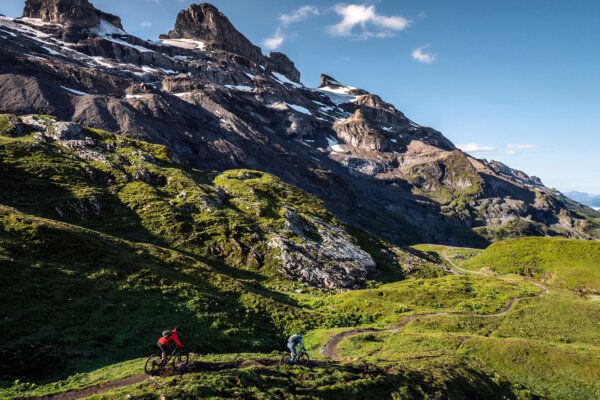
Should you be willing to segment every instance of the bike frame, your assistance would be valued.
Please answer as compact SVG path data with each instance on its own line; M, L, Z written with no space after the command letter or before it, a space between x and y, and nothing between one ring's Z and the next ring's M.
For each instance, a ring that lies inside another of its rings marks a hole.
M306 352L302 349L301 350L297 352L296 356L292 359L291 358L291 363L293 364L297 362L300 356L304 353Z
M163 364L166 366L172 358L176 356L180 353L181 349L177 347L173 349L173 351L169 354L170 353L166 353L166 355L165 360ZM160 355L162 355L162 353L157 353Z

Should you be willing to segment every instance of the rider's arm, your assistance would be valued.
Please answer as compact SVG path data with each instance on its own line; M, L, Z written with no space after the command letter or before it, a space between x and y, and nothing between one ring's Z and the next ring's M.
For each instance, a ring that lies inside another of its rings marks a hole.
M180 342L176 333L174 333L171 337L178 347L183 347L183 344Z
M303 350L306 350L301 339L299 337L298 341L301 346Z

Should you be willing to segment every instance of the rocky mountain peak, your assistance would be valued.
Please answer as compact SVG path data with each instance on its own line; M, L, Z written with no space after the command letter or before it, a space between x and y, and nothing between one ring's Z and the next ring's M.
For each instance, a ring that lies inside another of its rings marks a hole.
M285 54L278 52L269 52L268 58L273 68L283 74L291 80L295 82L300 83L300 72L296 69L295 65Z
M342 93L359 96L368 94L370 93L362 89L359 89L342 84L332 77L322 73L320 78L321 82L319 88L320 89L324 88L336 91Z
M103 20L115 26L120 29L123 29L121 19L117 16L97 10L88 0L26 0L22 17L33 18L38 18L45 22L55 23L77 28L90 28L99 26Z
M254 45L234 27L225 15L212 5L207 3L200 4L191 4L187 10L181 10L177 16L174 28L165 35L160 35L160 39L191 39L201 41L207 46L218 48L239 54L254 61L260 61L263 57L260 48Z
M324 74L321 74L320 80L320 84L319 88L328 87L332 87L332 88L344 86L332 77L328 75Z

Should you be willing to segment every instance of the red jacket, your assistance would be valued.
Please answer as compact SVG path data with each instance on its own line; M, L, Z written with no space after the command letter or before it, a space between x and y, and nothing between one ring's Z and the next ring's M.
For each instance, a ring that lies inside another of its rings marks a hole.
M174 341L178 347L183 347L182 343L180 342L178 338L177 333L174 329L173 329L172 334L167 337L160 337L158 341L160 343L164 345L168 345L170 341Z

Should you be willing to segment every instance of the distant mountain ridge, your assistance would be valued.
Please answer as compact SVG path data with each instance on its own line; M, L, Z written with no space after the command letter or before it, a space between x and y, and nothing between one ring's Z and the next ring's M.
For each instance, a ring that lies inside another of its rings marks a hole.
M580 203L587 205L596 209L600 208L600 195L591 194L583 192L576 191L566 192L564 195Z
M156 41L147 41L125 33L118 17L97 10L86 0L27 0L22 18L0 18L0 53L5 61L0 64L0 112L22 115L32 113L54 115L60 119L114 132L132 138L165 145L196 168L210 170L245 168L268 172L324 200L337 218L398 243L429 242L480 245L506 237L530 235L559 235L584 239L600 238L600 214L561 195L558 191L544 186L540 180L495 161L474 158L460 150L437 130L414 123L391 104L365 90L343 84L324 74L318 88L306 88L294 63L282 53L273 52L266 55L232 26L227 17L210 4L193 5L178 14L173 30Z

